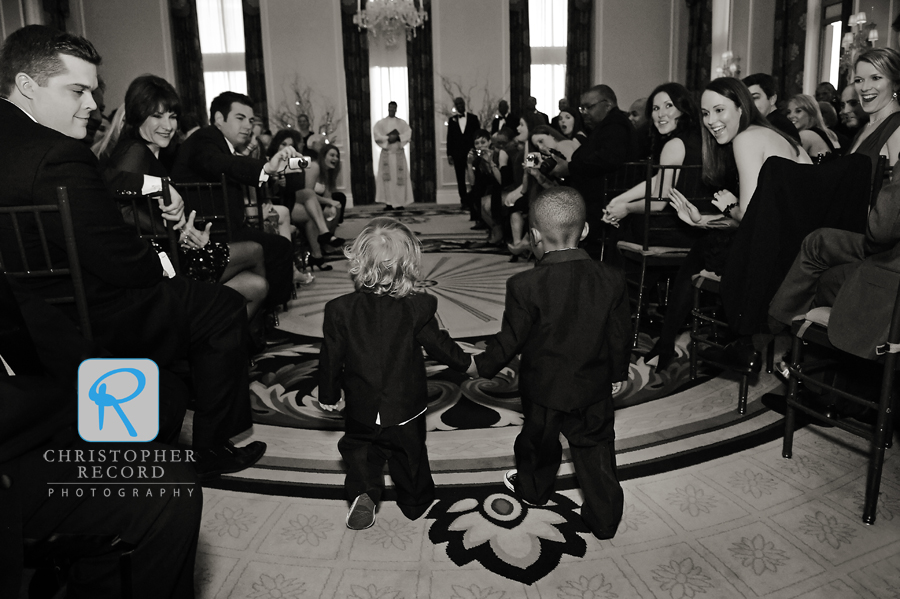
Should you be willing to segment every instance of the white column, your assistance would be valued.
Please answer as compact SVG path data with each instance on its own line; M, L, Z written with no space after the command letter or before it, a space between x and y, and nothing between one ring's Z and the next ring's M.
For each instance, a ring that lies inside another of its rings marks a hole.
M803 93L813 95L819 80L820 50L820 41L823 9L821 0L807 0L806 37L804 56Z
M716 69L721 65L723 52L731 50L732 41L731 28L732 0L713 0L712 11L712 31L711 54L711 68L710 70L711 78L715 78L716 74Z
M22 0L22 4L25 23L27 25L45 25L45 17L42 5L40 0Z

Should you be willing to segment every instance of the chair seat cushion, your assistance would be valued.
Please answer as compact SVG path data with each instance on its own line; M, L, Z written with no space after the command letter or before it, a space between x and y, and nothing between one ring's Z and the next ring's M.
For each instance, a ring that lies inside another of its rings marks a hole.
M804 315L799 315L794 318L794 320L803 320L826 327L828 326L832 308L830 307L818 307L809 311Z
M636 253L648 256L663 256L675 258L682 258L687 256L690 248L684 248L660 246L649 246L647 250L644 250L642 244L623 241L619 241L616 246L623 251Z

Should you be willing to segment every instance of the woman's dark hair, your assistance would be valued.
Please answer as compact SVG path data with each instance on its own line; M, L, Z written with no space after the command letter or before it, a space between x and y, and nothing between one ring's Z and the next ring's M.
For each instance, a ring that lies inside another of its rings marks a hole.
M700 111L693 94L681 84L673 82L669 82L657 86L649 96L645 107L645 117L650 126L651 145L653 161L657 163L663 147L668 140L678 136L683 132L694 132L699 135L700 129ZM675 130L665 135L660 134L653 122L653 104L656 96L661 93L666 93L674 105L682 114L677 118Z
M539 126L544 124L544 121L535 113L527 114L520 116L521 120L524 121L528 129L528 134L527 139L531 140L530 139L532 131ZM518 132L516 129L516 137L518 136ZM518 123L516 123L516 127L518 127Z
M180 101L174 87L163 78L150 74L145 74L133 80L129 86L125 96L125 112L123 132L126 137L141 140L139 128L151 115L161 112L172 112L177 115L180 111Z
M332 191L336 188L336 181L341 169L340 150L334 145L327 143L322 148L318 155L317 161L320 168L320 175L325 178L327 188ZM325 158L332 149L336 150L338 157L338 162L336 166L333 170L329 171L326 170L324 164Z
M799 143L774 127L758 110L746 85L738 79L729 77L723 77L712 80L703 90L714 92L732 101L741 112L739 122L738 135L752 125L766 128L776 133L789 142L799 156ZM720 145L706 127L702 127L703 180L709 185L720 188L728 188L736 175L736 166L731 143Z
M572 116L574 120L573 130L570 137L567 139L574 139L577 133L585 131L584 121L577 107L577 102L568 102L568 108L560 110L560 114L564 112Z
M267 155L270 159L277 152L281 144L284 140L289 138L293 140L295 149L299 152L306 146L302 135L297 130L286 128L280 130L274 135L272 140L267 149Z
M559 131L550 126L541 124L533 129L529 129L529 140L531 140L534 136L539 134L548 135L557 141L568 141L569 139Z

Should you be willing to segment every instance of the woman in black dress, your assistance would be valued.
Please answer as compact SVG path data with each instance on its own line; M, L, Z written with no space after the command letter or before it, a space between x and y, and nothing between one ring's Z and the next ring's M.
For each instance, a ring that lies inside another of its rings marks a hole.
M168 170L164 163L172 158L166 151L175 135L180 102L174 88L162 78L152 75L145 75L133 80L126 93L124 127L118 143L110 158L107 169L107 179L112 181L114 172L130 172L158 177L168 177ZM268 293L262 248L258 243L246 241L224 244L211 241L209 237L211 222L203 229L197 229L193 226L195 215L193 211L181 228L179 258L183 274L195 280L225 284L240 292L247 300L248 317L253 318ZM128 222L138 219L143 230L153 230L150 219L158 217L140 209L134 214L130 205L123 205L123 214Z

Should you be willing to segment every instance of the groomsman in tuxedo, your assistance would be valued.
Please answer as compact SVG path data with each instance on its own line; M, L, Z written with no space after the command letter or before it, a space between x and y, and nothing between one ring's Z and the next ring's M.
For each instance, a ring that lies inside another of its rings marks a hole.
M453 100L456 114L449 119L447 137L447 149L448 161L454 168L457 181L460 203L465 207L467 200L466 173L468 152L474 148L475 134L481 127L478 117L472 113L466 112L465 99L458 97Z
M490 131L492 135L498 132L505 126L515 129L518 125L518 117L510 113L508 102L505 100L500 100L498 104L498 112L493 119L492 122Z

